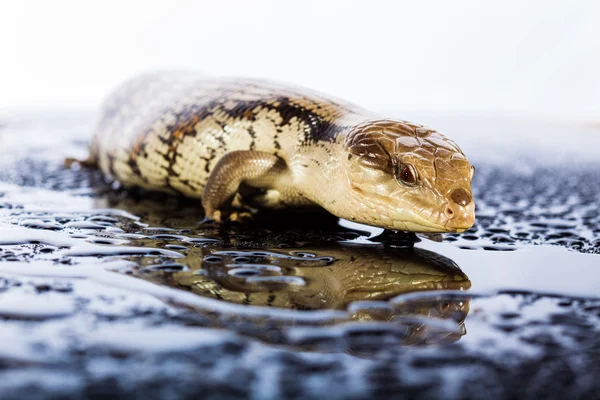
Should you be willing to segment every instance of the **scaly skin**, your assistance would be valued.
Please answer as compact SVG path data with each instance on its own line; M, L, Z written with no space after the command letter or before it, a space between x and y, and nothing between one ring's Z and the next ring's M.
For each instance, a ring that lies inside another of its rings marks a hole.
M462 232L474 224L474 204L471 193L473 168L457 145L438 132L412 123L382 118L361 108L302 89L256 80L243 79L209 78L187 72L162 72L142 76L126 83L113 94L106 103L92 143L89 163L98 165L106 175L129 187L135 186L200 198L208 218L219 220L227 216L232 204L274 208L309 206L320 206L339 217L383 228L421 232Z

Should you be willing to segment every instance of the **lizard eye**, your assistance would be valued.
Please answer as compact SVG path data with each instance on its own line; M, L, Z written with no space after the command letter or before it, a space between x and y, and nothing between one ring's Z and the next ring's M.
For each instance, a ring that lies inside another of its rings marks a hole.
M396 177L398 181L406 185L411 186L417 186L417 173L412 165L402 163L397 166L396 171Z

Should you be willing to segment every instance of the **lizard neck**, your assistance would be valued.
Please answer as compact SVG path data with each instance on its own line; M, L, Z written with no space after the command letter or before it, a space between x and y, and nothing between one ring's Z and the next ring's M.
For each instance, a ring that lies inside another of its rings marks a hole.
M348 185L347 180L348 178L343 169L344 165L343 160L348 155L344 147L344 142L347 134L357 122L365 120L356 115L352 115L328 127L329 132L319 132L307 139L298 143L293 154L288 163L294 186L308 199L339 216L339 203L344 201Z

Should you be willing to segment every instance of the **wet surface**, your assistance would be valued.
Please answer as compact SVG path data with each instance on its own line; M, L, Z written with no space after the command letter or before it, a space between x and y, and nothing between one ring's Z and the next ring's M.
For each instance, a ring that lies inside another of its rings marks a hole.
M549 148L547 143L522 155L508 133L490 150L481 146L468 123L445 121L431 125L447 127L478 168L474 184L477 212L477 226L462 235L422 236L414 249L404 247L408 239L321 215L265 215L252 225L221 228L200 225L202 214L197 202L146 193L127 193L103 181L99 173L61 167L63 156L83 156L91 119L59 116L53 118L27 117L0 121L0 330L0 394L8 398L157 397L272 398L359 398L383 396L466 398L494 397L499 398L600 398L600 227L600 166L585 148L591 133L563 127L572 147ZM523 145L553 131L540 126L540 133L510 124L512 135L522 138Z

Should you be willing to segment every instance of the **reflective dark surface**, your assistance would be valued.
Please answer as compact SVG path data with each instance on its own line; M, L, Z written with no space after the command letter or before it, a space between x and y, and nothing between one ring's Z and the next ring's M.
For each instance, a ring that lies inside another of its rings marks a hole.
M480 149L474 188L478 206L478 224L464 235L422 236L412 249L409 236L400 236L330 218L325 215L264 215L251 224L220 227L199 225L203 215L194 201L144 193L124 192L103 182L96 172L62 169L62 156L82 154L89 119L49 118L6 120L0 136L0 398L138 397L143 398L358 398L387 397L496 398L597 398L600 391L596 377L600 368L600 263L597 254L600 235L596 228L600 190L598 164L578 164L565 171L562 156L547 157L542 150L532 163L513 164L508 151L505 161L485 163L484 149Z

